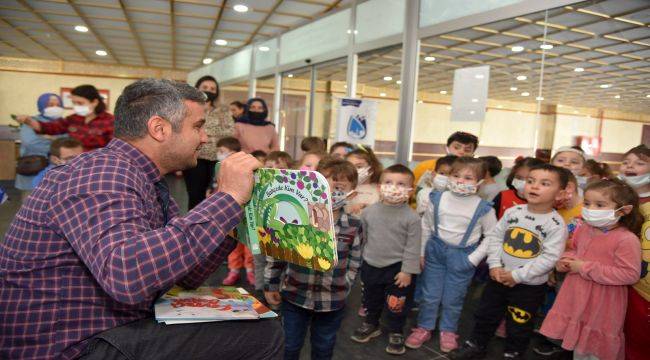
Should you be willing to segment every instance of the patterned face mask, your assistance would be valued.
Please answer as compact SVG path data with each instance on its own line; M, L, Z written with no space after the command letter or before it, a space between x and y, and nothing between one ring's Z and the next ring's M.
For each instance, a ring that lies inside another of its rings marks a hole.
M445 175L439 174L435 176L433 180L433 186L436 191L443 191L447 189L449 182L449 177Z
M380 188L380 192L383 199L390 203L395 204L401 203L407 201L410 194L411 188L407 188L402 186L398 186L390 184L382 184Z
M449 185L448 186L450 191L451 191L458 195L465 196L469 196L475 194L478 190L478 188L479 184L469 184L461 183L457 181L449 181Z
M332 210L337 210L343 207L347 204L347 199L352 192L346 193L342 191L338 190L334 190L331 194L332 206Z
M358 177L358 184L364 184L368 181L372 174L371 168L368 166L369 167L365 167L357 169Z

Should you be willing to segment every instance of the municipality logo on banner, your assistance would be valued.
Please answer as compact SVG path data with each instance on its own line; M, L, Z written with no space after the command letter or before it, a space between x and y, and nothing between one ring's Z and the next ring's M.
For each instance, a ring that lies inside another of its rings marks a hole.
M339 101L337 135L337 141L343 141L355 144L374 146L377 105L377 101L346 98L341 98Z

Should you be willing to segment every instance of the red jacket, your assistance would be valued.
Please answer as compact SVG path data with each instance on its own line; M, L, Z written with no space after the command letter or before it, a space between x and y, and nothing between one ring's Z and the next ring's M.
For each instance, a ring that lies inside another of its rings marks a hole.
M510 208L514 206L522 204L526 204L526 200L519 197L515 190L509 189L501 192L495 200L495 210L497 214L497 219L501 219L505 211Z
M102 112L95 117L91 122L85 124L85 117L74 114L64 118L51 122L40 122L41 128L40 133L51 135L67 134L71 137L81 142L86 152L94 149L103 147L108 144L113 137L114 125L114 116L106 112Z

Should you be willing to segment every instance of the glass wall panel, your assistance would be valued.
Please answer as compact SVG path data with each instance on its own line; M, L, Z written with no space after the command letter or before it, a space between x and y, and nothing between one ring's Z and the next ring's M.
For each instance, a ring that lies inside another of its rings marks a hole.
M348 43L348 36L347 31L350 30L349 22L350 14L350 9L346 9L286 33L282 35L281 42L281 64L286 64L296 61L308 59L315 56L327 54L329 52L347 47Z
M405 8L406 0L371 0L360 4L357 8L357 20L355 42L360 43L402 33L404 29Z
M470 15L479 13L520 2L524 0L465 0L461 1L455 0L421 0L420 17L420 27L428 26Z
M255 71L258 71L270 69L276 66L277 54L279 50L277 46L277 40L278 39L274 38L256 45L255 50L255 64L254 62Z
M344 58L320 65L316 67L316 89L314 99L314 115L312 131L312 136L317 136L322 138L327 141L328 146L335 142L336 135L337 113L337 105L341 97L345 97L347 88L346 79L347 60Z
M303 138L307 136L308 129L310 94L311 68L307 67L283 73L282 76L282 99L280 113L280 124L279 128L281 143L284 143L284 150L293 156L297 160L302 154L300 150L300 143Z

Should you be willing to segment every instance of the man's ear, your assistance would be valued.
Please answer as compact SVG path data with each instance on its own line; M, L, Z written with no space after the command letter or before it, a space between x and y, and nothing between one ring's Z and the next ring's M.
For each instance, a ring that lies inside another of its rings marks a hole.
M162 142L166 140L171 132L171 125L168 121L157 115L153 115L147 122L147 131L149 136L158 142Z

